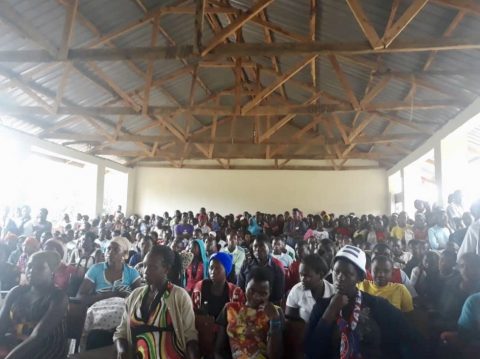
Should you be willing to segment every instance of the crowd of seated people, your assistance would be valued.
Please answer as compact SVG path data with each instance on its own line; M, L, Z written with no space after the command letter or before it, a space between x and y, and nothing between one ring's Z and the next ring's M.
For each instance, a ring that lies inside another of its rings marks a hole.
M93 218L78 213L74 222L67 214L57 223L48 222L48 210L42 208L34 220L27 205L11 212L8 208L1 219L0 257L0 287L2 291L0 318L0 358L65 358L68 350L66 320L69 315L69 303L81 303L85 310L81 351L112 345L118 358L306 358L446 358L453 352L459 358L470 358L480 347L480 201L474 202L469 213L463 210L461 191L451 194L447 209L429 206L425 201L415 200L416 211L411 218L404 212L387 216L321 213L305 215L297 208L279 215L258 212L224 216L201 208L198 213L176 211L172 217L167 211L163 215L125 216L120 207L116 213Z

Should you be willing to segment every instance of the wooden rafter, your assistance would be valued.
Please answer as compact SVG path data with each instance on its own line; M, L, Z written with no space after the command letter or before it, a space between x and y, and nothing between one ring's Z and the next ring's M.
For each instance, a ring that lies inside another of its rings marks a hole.
M0 19L6 23L7 23L9 27L21 35L26 37L31 40L36 44L45 49L47 55L53 59L57 58L58 50L53 43L40 33L31 23L32 22L26 20L22 15L18 13L12 5L10 5L8 1L0 1Z
M67 85L68 79L71 69L71 65L67 63L64 66L63 72L59 84L54 105L54 112L57 113L58 109L62 101L63 94Z
M195 29L195 43L198 52L201 52L203 48L202 42L203 38L203 32L205 16L205 11L208 0L197 0L196 3Z
M319 56L338 55L348 56L373 54L406 53L438 51L451 51L476 50L480 49L480 38L455 38L443 38L417 39L413 41L397 41L387 48L378 50L371 49L361 42L343 43L274 43L270 44L254 43L225 44L218 47L211 56L206 57L207 61L217 58L244 56L274 56L295 54L300 55L315 55ZM140 47L116 49L112 48L95 48L91 49L79 48L71 49L66 60L79 62L92 61L124 61L134 59L141 59L148 60L153 58L157 60L168 59L191 59L195 61L200 60L196 56L191 45L180 46ZM59 62L57 58L52 57L46 50L6 50L0 52L0 62L17 62L46 63Z
M0 113L38 121L43 138L60 140L66 145L86 143L91 154L124 157L129 165L161 163L179 168L193 166L189 159L210 159L218 169L240 168L229 161L239 158L266 158L274 169L288 169L298 167L289 161L306 158L330 161L330 169L342 170L351 167L351 159L373 160L388 168L442 125L441 121L408 119L397 111L435 110L449 108L448 112L463 109L480 94L472 84L468 71L476 69L432 68L432 62L445 51L464 51L480 49L480 39L452 38L453 32L467 15L476 15L472 2L459 3L448 0L429 0L433 4L456 8L458 12L440 39L419 38L408 40L399 36L425 5L427 1L409 0L406 6L400 6L401 0L393 0L381 40L359 3L366 0L345 0L368 41L356 42L320 43L316 38L318 0L309 0L308 29L304 34L297 33L267 13L267 5L253 15L252 11L269 1L254 0L252 7L246 13L228 0L178 1L173 5L150 8L144 0L131 0L144 16L104 34L78 11L78 0L55 0L65 6L66 19L58 49L44 36L30 24L14 25L12 20L24 16L11 11L0 14L0 20L37 45L38 50L0 51L0 62L27 61L33 65L0 85L1 90L21 89L33 99L32 106L1 105ZM93 107L87 101L75 103L65 98L64 93L69 76L69 69L78 72L110 97ZM189 15L196 22L190 45L176 45L176 35L160 25L160 19L167 14ZM112 41L149 24L153 27L152 37L164 36L167 46L157 46L157 40L144 48L119 48ZM426 52L424 67L412 72L389 68L391 53ZM135 76L146 81L126 91L109 71L104 70L103 61L122 61ZM317 66L325 64L314 60L322 55L330 61L343 97L336 88L329 93L318 91ZM199 77L206 73L203 68L219 69L218 74L226 69L234 74L235 83L215 84L215 93ZM392 80L408 85L406 96L386 102L380 94L394 84ZM159 78L155 73L157 63L165 59L182 62L183 67ZM70 45L74 26L82 25L96 36L81 44ZM34 81L53 72L60 73L56 92L39 85ZM358 92L360 83L348 65L370 73L362 98ZM87 134L74 133L67 125L76 121L87 121L94 130ZM264 43L245 43L243 33L248 40L252 29L264 32ZM465 82L457 86L444 86L441 79L449 76L465 76ZM150 92L156 90L170 105L149 104ZM176 85L191 80L190 90L167 91L170 80ZM151 121L138 125L131 133L124 128L142 116ZM282 58L291 55L303 60L288 69ZM373 123L387 124L382 131L367 127ZM133 150L119 150L122 143L131 143ZM373 151L375 145L381 145L383 151ZM381 20L369 14L376 25ZM211 31L203 33L203 22ZM402 7L408 9L402 14L397 14ZM361 145L369 145L367 153ZM225 151L219 152L218 143ZM302 114L301 120L292 120Z
M79 0L73 0L68 2L67 2L65 19L64 28L62 36L62 40L60 49L58 51L58 59L66 59L68 54L70 43L73 36L74 29Z
M397 12L400 4L400 0L393 0L392 2L391 9L387 23L386 28L385 26L385 31L384 33L390 29L396 17Z
M309 56L295 65L291 69L278 79L270 85L264 89L250 101L242 107L242 114L248 113L250 111L262 101L285 83L294 76L300 71L309 63L316 57L314 56Z
M398 20L394 23L387 30L381 40L385 48L389 47L392 43L400 34L405 28L417 15L423 8L427 4L429 0L413 0L413 1Z
M468 12L468 13L476 16L480 16L480 3L479 5L476 1L470 0L430 0L432 3L443 6L459 10Z
M273 0L258 0L256 4L248 11L241 15L237 17L236 21L233 22L223 29L221 33L216 34L212 40L206 45L201 53L201 56L205 56L207 54L224 41L231 35L235 33L239 29L247 22L258 14L273 2Z
M153 58L148 62L147 71L145 77L144 95L143 102L142 111L142 115L146 116L147 114L149 104L150 100L150 95L152 86L154 66L155 64ZM159 18L155 16L152 26L151 45L152 47L156 46L158 36Z
M360 4L359 0L347 0L347 3L362 31L373 49L379 49L383 47L379 37L374 27L363 10L362 6Z
M264 26L264 32L265 40L268 44L273 42L272 30L271 30L266 26ZM273 69L278 73L281 73L280 64L279 60L277 56L273 56L271 59ZM287 99L287 97L285 87L283 84L280 88L281 94L283 98ZM260 13L260 17L264 20L267 21L267 16L266 9L265 9ZM261 81L258 79L257 84Z
M336 75L344 90L346 95L348 99L349 97L350 102L355 109L360 109L360 104L357 99L353 90L345 74L342 70L335 56L336 55L329 55L328 57Z
M285 105L261 105L249 111L248 116L260 115L261 116L274 116L290 114L301 114L308 115L322 113L354 113L358 111L364 112L383 111L422 110L435 110L449 108L455 108L462 109L466 104L458 101L444 100L432 100L413 103L398 101L386 102L370 104L359 110L353 108L351 105L339 104L311 105L313 104ZM231 116L235 115L235 108L230 106L195 106L192 108L187 107L165 106L150 106L148 112L151 115L161 115L166 116L174 114L200 115L207 116L219 115L224 116ZM61 106L58 110L58 115L136 115L137 113L133 108L120 106L111 107L67 106ZM0 108L0 113L10 115L42 115L49 114L43 108L35 106L13 106L5 105ZM320 92L311 98L317 98L322 97L322 93Z
M316 40L317 18L318 7L317 9L317 0L310 0L310 21L309 25L310 29L310 40L313 42L317 41ZM311 68L312 86L317 89L317 77L316 62L316 58L314 58L311 62Z

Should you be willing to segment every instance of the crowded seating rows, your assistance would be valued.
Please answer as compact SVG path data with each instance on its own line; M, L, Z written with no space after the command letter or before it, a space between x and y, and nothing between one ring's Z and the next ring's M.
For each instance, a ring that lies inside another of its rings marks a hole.
M42 208L34 219L29 207L23 206L13 211L6 209L1 219L0 268L1 309L0 314L0 358L66 358L68 353L88 353L98 348L109 347L117 358L389 358L471 358L479 348L480 330L480 201L474 202L469 212L463 209L461 191L455 191L445 210L420 200L415 201L416 212L411 219L405 212L386 216L321 213L304 215L298 208L282 214L251 213L221 215L202 208L198 213L177 211L171 216L167 211L163 215L125 216L120 206L116 213L94 218L79 213L73 222L68 214L53 225L48 219L48 209Z

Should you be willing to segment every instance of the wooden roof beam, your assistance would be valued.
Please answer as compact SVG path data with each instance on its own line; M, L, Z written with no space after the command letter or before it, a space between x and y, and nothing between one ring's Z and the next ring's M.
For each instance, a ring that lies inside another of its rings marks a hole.
M204 48L202 52L201 51L201 56L205 56L207 54L224 41L231 35L235 33L239 29L247 22L258 14L273 2L273 0L258 0L256 4L246 12L239 16L238 16L236 20L223 29L220 33L216 34Z
M359 0L346 0L347 3L357 22L365 36L368 40L370 44L373 49L379 49L383 47L383 45L380 41L380 39L374 27L363 10L360 4Z
M314 56L310 56L298 63L294 66L289 71L285 73L274 82L270 85L264 89L251 100L242 107L241 113L246 114L256 106L263 100L271 94L299 72L309 63L316 57Z
M308 104L301 104L297 105L266 105L258 106L250 111L247 116L275 116L289 114L300 114L347 113L358 112L349 105L339 104L313 105ZM437 101L427 101L417 102L413 105L409 102L403 102L399 101L369 104L359 111L363 112L415 110L435 110L454 107L460 109L467 105L458 101L444 100ZM228 106L195 106L191 108L187 107L165 106L150 106L148 112L151 115L168 115L179 114L212 116L216 115L221 116L235 116L235 108ZM61 106L58 110L58 115L137 115L137 113L133 108L119 106L111 107ZM10 106L6 105L0 107L0 113L4 114L15 115L23 114L27 115L31 114L46 115L50 113L41 107L33 106ZM321 97L321 93L311 98Z
M270 127L268 127L266 131L261 135L260 134L259 141L260 143L265 141L271 137L272 135L278 131L288 123L295 117L295 114L289 114L284 117ZM306 102L305 101L305 105L308 105L317 101L321 96L321 91L313 96Z
M473 15L480 16L480 4L474 1L470 0L430 0L431 3L442 6L448 7L462 11L466 11L471 14Z
M75 20L77 13L79 0L72 0L67 2L66 3L66 13L63 33L62 36L61 46L58 52L58 58L62 59L66 59L68 54L70 44L73 34L75 24Z
M353 90L345 74L342 70L335 56L336 55L329 55L328 57L334 71L336 75L338 80L343 88L345 93L349 99L354 109L360 109L360 104L357 99Z
M419 39L412 41L398 41L386 49L375 50L370 48L364 43L337 43L333 44L319 43L274 43L270 44L248 43L234 43L221 45L205 59L209 60L225 57L256 56L303 55L315 55L319 56L334 55L342 55L347 56L373 54L403 53L416 52L468 50L480 50L480 39L456 38ZM200 59L194 54L192 45L181 45L183 46L120 48L108 48L90 49L78 48L70 50L66 61L75 61L79 62L92 61L124 61L134 59L154 60L171 59L184 59L191 58L194 62ZM0 62L14 62L45 63L58 62L59 60L53 57L45 50L6 50L0 52Z
M381 40L385 48L388 48L392 43L408 25L418 14L422 10L429 0L414 0L408 7L402 15L385 33Z

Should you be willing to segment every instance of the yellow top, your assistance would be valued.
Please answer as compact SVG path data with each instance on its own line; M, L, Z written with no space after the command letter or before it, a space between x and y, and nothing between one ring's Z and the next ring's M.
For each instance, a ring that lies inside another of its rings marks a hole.
M377 296L384 298L397 308L403 312L408 312L413 311L413 303L411 295L408 290L403 284L395 283L389 283L385 286L381 287L377 286L373 281L365 280L357 285L358 289L372 295Z

